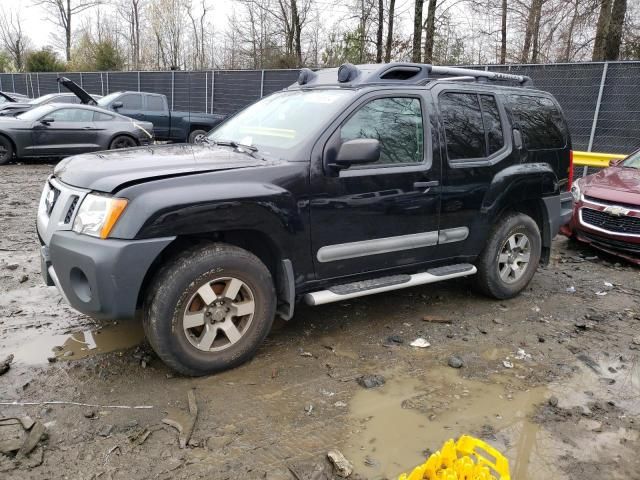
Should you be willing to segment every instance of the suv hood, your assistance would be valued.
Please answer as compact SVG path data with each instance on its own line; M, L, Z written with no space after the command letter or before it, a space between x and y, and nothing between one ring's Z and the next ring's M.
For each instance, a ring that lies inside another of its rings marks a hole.
M54 176L69 185L102 192L114 192L122 185L175 176L179 176L223 170L261 166L266 165L265 161L227 147L183 144L174 144L100 152L69 157L58 164L54 171Z
M613 166L604 169L593 175L586 177L581 185L583 194L593 197L613 202L636 205L640 205L640 170L638 169Z
M83 104L92 105L97 105L97 101L87 92L81 87L71 80L65 77L58 77L57 81L71 92L75 94L79 98Z

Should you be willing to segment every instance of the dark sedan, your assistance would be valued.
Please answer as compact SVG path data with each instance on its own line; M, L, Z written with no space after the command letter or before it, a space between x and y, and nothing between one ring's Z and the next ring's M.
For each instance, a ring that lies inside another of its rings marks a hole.
M92 106L82 105L50 104L34 108L15 117L0 117L0 164L6 164L13 158L42 157L55 157L59 158L82 153L104 150L132 147L151 143L153 139L153 126L150 122L135 121L127 117Z
M56 103L61 104L81 104L83 103L91 105L95 104L95 99L90 102L85 102L75 94L63 92L64 93L54 93L45 95L32 99L12 94L8 95L14 98L14 102L7 102L0 104L0 116L15 116L21 113L25 112L38 106ZM97 95L95 97L96 100L102 97Z

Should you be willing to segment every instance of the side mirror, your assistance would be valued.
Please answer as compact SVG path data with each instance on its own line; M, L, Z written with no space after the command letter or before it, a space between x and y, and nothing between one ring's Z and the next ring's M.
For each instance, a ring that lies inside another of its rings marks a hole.
M380 158L381 148L380 142L376 139L355 139L344 142L339 149L335 162L332 166L339 168L348 168L353 165L357 165L377 162Z
M616 166L620 164L624 159L611 159L609 163L609 166Z
M44 125L48 125L54 122L54 118L48 117L40 120L40 123Z
M123 102L119 101L117 101L112 104L112 108L115 110L117 110L123 107Z

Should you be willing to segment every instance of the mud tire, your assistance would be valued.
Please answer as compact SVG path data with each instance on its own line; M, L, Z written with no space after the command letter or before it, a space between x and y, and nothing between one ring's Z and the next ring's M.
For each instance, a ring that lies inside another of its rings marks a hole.
M498 299L507 299L515 297L529 284L539 265L541 253L541 235L537 224L531 217L522 213L508 213L497 222L490 232L487 243L476 264L478 272L475 278L475 288L482 294ZM511 283L507 283L501 278L498 267L499 257L505 243L512 235L523 234L530 240L530 257L529 262L521 277Z
M252 253L231 245L217 243L193 247L171 260L156 273L145 300L143 325L148 341L161 360L175 371L188 376L199 376L211 374L236 367L252 358L270 330L274 319L276 306L276 295L271 275L266 266ZM183 313L190 298L201 284L222 276L238 278L252 290L255 303L253 319L238 341L224 350L217 352L205 352L194 347L187 338L182 327Z

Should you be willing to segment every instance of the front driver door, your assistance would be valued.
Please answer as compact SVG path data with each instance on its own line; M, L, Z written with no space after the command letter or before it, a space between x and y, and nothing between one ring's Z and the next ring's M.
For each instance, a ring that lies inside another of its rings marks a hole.
M329 278L428 262L432 257L433 246L437 245L438 231L440 166L439 160L433 161L429 124L424 96L412 92L394 94L372 94L364 96L334 128L324 146L323 160L312 166L311 181L311 219L312 251L318 278ZM378 162L337 171L329 165L343 142L357 138L375 138L381 142L381 156Z
M62 157L96 150L97 131L93 119L93 110L70 107L63 107L47 114L41 119L35 122L32 129L33 144L29 147L30 155L39 155L44 156L48 155ZM52 122L42 123L44 119L50 119Z

